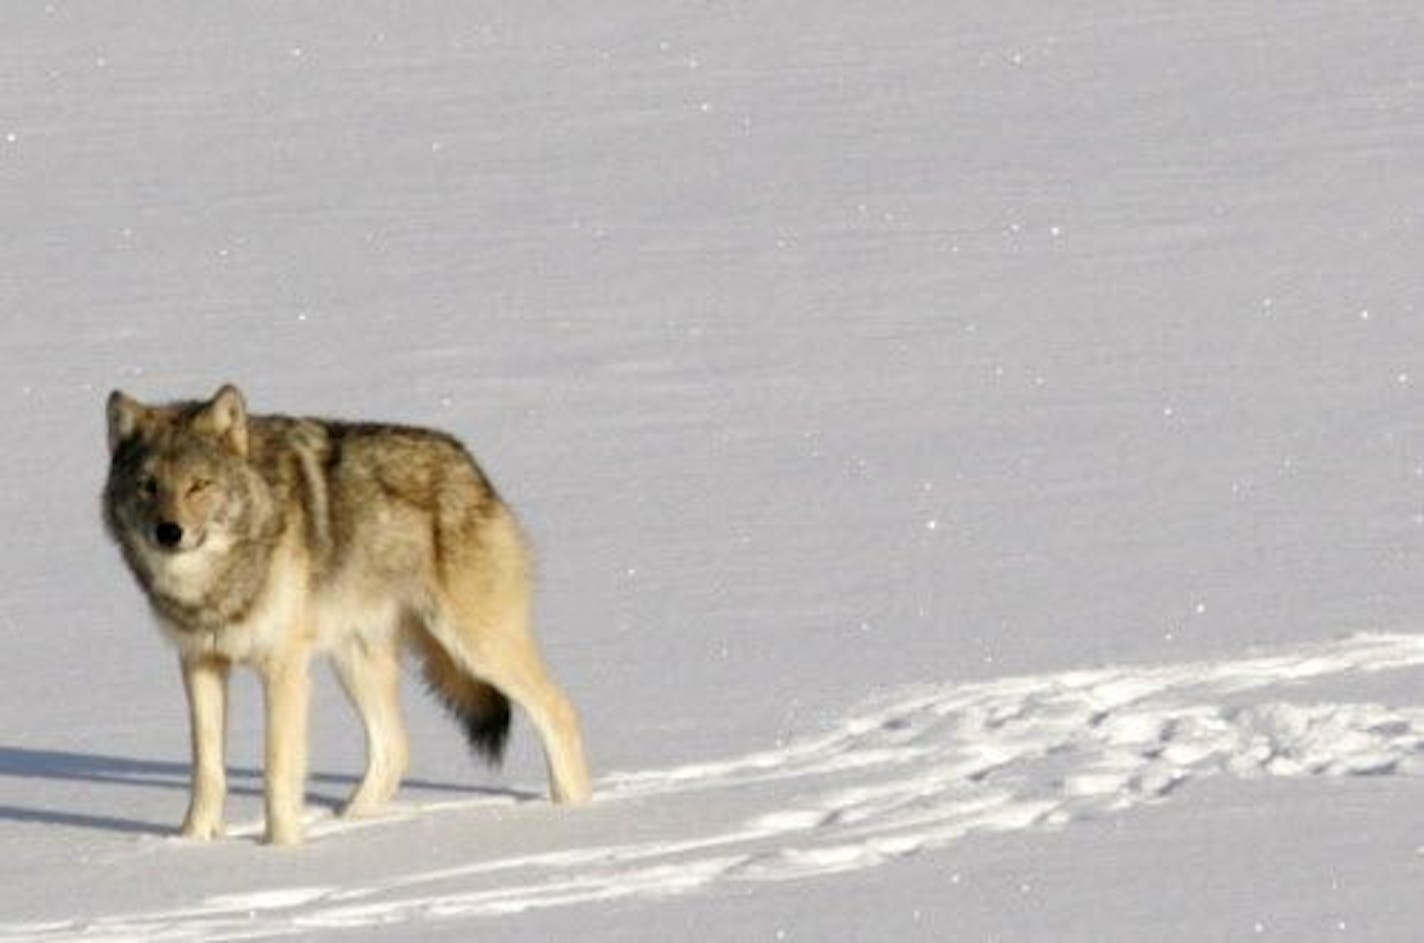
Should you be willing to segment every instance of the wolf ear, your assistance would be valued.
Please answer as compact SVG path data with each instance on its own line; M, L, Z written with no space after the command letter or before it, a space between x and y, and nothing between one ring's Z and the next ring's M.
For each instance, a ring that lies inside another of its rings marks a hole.
M137 401L118 390L114 390L109 396L106 408L108 431L108 444L111 455L124 443L141 432L149 415L149 410Z
M226 447L236 454L245 458L248 453L248 421L246 405L241 392L231 384L224 384L199 414L196 426L214 436Z

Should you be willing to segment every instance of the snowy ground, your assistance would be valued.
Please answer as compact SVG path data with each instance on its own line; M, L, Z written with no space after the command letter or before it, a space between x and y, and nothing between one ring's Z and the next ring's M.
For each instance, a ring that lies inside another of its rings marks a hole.
M1424 850L1424 424L1423 232L1424 22L1414 4L972 3L619 4L615 9L369 4L336 15L321 4L167 10L133 4L7 3L0 12L0 419L13 441L0 455L0 632L0 939L396 938L1053 939L1413 938ZM355 719L325 678L315 702L311 842L291 853L258 847L260 727L254 685L241 682L232 725L233 839L205 847L171 837L184 805L187 748L178 675L98 526L103 396L116 385L144 398L199 395L233 379L256 409L425 422L464 436L526 520L541 550L541 630L551 662L584 712L600 800L575 812L550 807L529 729L500 773L478 769L434 705L409 696L416 765L390 817L350 826L329 814L362 766Z

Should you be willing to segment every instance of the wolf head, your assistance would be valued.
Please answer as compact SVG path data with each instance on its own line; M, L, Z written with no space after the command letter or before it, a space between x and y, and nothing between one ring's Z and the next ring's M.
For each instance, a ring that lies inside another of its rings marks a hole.
M253 471L248 461L249 437L247 410L241 392L226 384L209 401L147 406L116 390L107 403L108 439L111 461L105 492L105 519L111 533L124 547L132 562L186 554L209 545L230 544L250 514Z

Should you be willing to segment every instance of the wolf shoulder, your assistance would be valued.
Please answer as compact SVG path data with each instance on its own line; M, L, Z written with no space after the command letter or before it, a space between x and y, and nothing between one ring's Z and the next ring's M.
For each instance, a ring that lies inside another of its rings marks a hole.
M423 426L270 415L250 417L251 462L272 485L295 483L326 488L333 496L381 504L389 501L434 511L444 505L468 503L472 509L501 503L500 497L470 451L452 434Z

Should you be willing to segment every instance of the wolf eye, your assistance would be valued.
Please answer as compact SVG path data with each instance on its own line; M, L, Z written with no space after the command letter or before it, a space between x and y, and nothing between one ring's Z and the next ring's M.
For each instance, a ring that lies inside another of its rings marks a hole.
M138 485L140 491L149 496L156 496L158 492L158 484L156 479L150 476L145 476L139 480Z
M205 479L195 479L188 488L188 494L192 495L197 494L209 488L212 484L211 480Z

